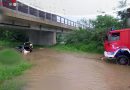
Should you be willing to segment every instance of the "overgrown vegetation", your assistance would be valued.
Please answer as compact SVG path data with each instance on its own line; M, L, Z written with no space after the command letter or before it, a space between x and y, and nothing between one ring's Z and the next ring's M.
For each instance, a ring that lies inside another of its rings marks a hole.
M65 42L66 42L65 45L57 45L56 48L59 48L65 51L66 50L70 51L74 51L78 52L76 51L87 52L102 53L103 51L103 39L105 32L104 32L100 29L99 31L95 31L91 30L93 31L85 30L78 30L74 31L67 35L65 39L66 39Z
M70 50L75 51L91 52L98 53L103 53L104 49L103 51L103 43L107 32L111 30L112 29L120 29L121 27L121 22L117 19L111 16L107 15L101 16L102 15L98 16L97 16L96 20L89 20L91 24L91 27L88 28L84 30L80 29L81 30L75 30L68 34L64 36L65 45L59 45L55 47L58 48L65 50L66 49L72 51ZM86 20L82 20L82 23L86 24Z
M129 28L130 27L130 23L128 23L128 20L130 17L129 13L130 15L130 8L129 8L122 10L118 11L118 15L120 18L122 22L122 27L125 28ZM120 0L119 3L118 9L119 8L120 9L124 8L128 6L128 0Z
M7 29L5 29L1 28L0 31L0 41L6 41L19 42L24 42L28 40L27 32L23 30Z
M23 44L23 42L28 41L27 32L20 30L12 30L8 29L10 30L6 29L0 28L0 48L13 48L21 44Z
M27 69L32 65L30 64L22 58L22 57L19 53L12 49L4 49L0 51L0 90L15 90L16 87L18 88L17 84L19 85L19 83L15 84L17 85L14 87L12 87L11 86L11 84L14 85L13 83L15 83L10 81L13 81L13 78L20 75ZM11 88L9 89L3 89L5 88L9 88L10 86Z
M0 49L3 48L13 48L23 43L21 42L14 41L4 40L0 40Z

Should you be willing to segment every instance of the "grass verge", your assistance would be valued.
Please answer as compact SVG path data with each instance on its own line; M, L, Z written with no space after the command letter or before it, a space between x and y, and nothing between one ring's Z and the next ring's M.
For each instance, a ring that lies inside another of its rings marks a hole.
M8 80L5 80L0 86L0 90L22 90L22 86L23 88L25 84L25 81L17 79L12 79Z
M93 43L89 44L85 45L87 44L74 44L60 45L56 45L51 48L53 48L59 51L63 51L76 52L84 52L95 53L102 54L103 52L104 51L102 46L100 46L96 47L98 46Z
M15 78L15 77L20 75L23 74L24 71L31 67L31 64L22 58L22 57L19 53L12 49L4 49L0 51L0 90L17 90L15 89L8 89L10 87L19 88L17 87L21 88L18 86L22 86L18 84L20 83L15 83L15 85L12 83L14 83L13 78ZM16 89L19 90L21 89ZM4 89L5 87L6 89Z

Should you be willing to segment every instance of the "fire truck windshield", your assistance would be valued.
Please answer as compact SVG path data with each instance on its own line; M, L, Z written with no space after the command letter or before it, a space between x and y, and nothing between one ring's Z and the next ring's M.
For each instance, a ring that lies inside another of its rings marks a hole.
M108 35L108 41L116 41L120 39L120 33L112 33Z

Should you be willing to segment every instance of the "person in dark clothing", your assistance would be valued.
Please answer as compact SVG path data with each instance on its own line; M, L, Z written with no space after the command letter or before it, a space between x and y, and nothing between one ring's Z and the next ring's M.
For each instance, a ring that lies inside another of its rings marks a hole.
M33 46L34 45L30 42L25 42L24 44L17 47L16 48L18 51L23 52L25 50L31 52L32 52Z
M33 46L34 45L30 42L25 42L24 45L24 49L28 51L32 52Z

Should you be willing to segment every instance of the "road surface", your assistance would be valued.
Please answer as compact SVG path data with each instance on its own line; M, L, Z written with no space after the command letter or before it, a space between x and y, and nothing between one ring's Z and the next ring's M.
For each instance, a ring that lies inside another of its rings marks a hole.
M26 73L25 78L28 81L26 87L25 85L24 90L130 90L130 66L122 66L110 63L106 63L106 62L100 60L100 55L92 54L81 54L60 52L50 49L38 49L40 50L36 50L32 53L31 54L26 56L30 62L32 62L34 65L31 70Z

